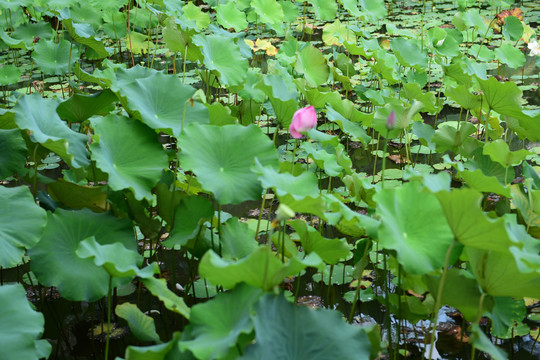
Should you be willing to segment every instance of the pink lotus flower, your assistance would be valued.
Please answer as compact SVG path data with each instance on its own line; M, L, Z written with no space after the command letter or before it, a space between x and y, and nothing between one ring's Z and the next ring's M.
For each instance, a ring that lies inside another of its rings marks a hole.
M300 132L306 132L314 128L317 124L317 114L313 106L309 106L303 108L296 111L292 119L289 129L289 131L292 137L298 139L302 137L302 133L301 135Z
M388 129L392 129L395 127L396 123L396 116L394 111L392 111L388 117L386 123L387 130Z

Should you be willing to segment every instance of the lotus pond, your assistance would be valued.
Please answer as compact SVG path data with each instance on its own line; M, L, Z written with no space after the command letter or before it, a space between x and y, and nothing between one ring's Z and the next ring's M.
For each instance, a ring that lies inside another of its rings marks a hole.
M0 0L0 184L0 359L424 359L540 359L540 97L540 1L499 0L413 1L397 0L152 0Z

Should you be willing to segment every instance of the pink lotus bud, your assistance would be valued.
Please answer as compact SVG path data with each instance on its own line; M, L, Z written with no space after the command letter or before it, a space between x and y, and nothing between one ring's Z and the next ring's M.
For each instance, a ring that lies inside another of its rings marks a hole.
M317 114L313 106L310 106L303 108L296 111L292 119L289 129L291 136L298 139L302 137L302 133L301 135L300 132L306 132L314 128L317 124Z
M388 117L386 122L386 126L388 129L392 129L395 127L396 123L396 116L394 111L392 111Z

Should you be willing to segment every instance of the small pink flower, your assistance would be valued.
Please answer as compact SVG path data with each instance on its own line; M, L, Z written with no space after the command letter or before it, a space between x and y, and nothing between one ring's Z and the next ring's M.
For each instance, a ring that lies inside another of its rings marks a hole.
M388 117L386 123L387 130L388 129L393 129L396 124L396 116L394 111L392 111Z
M302 133L301 135L300 132L306 132L314 128L317 124L317 114L313 106L310 106L303 108L296 111L292 119L289 129L289 131L292 137L298 139L302 137Z

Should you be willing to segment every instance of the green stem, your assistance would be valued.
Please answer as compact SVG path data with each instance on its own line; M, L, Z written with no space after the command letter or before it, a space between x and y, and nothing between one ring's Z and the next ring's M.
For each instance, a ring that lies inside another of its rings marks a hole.
M384 175L386 167L386 154L388 143L389 130L387 130L385 141L383 149L382 165L381 176L381 188L384 189Z
M110 337L111 329L111 314L112 292L112 276L109 277L108 291L107 306L108 306L107 311L107 334L106 338L105 355L105 360L108 360L109 352Z

